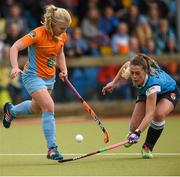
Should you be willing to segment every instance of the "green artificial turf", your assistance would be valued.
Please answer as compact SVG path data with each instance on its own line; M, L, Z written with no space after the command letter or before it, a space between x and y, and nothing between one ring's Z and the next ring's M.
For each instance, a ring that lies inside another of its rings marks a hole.
M0 176L29 176L33 175L40 176L122 176L126 175L131 176L135 175L138 176L166 176L180 175L180 137L179 139L180 131L180 118L171 118L166 119L166 127L154 150L155 155L153 159L141 159L140 151L146 134L146 131L142 134L140 142L127 149L123 147L118 148L111 151L107 151L98 155L89 157L79 160L62 164L46 159L46 155L47 151L45 142L40 124L17 125L15 122L10 129L4 129L1 125L0 130ZM94 121L73 123L57 123L57 141L59 146L59 150L65 155L65 158L69 158L78 154L82 154L92 152L104 147L117 143L123 140L128 131L128 119L115 119L111 120L103 120L103 123L108 130L110 135L110 141L107 145L103 141L103 134L101 130ZM85 137L82 143L78 143L74 140L75 134L81 134ZM166 153L173 153L172 155Z

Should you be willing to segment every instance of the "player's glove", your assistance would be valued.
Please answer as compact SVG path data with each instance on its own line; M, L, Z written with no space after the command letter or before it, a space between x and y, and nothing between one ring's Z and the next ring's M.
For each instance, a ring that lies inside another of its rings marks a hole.
M138 142L140 137L141 132L138 128L136 131L135 129L135 132L129 135L128 139L130 144L134 144Z

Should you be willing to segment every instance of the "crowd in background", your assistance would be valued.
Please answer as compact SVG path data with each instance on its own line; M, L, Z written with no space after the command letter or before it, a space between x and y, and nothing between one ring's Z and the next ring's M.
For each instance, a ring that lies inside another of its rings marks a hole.
M72 23L71 27L67 32L69 36L69 40L66 44L64 49L67 60L71 58L77 59L83 56L91 56L92 60L97 59L102 56L109 56L110 60L112 55L126 55L130 57L140 52L150 55L175 54L179 52L177 37L176 18L176 0L157 0L155 1L149 0L82 0L5 0L0 2L0 62L1 66L9 62L9 48L15 41L41 24L41 18L45 5L50 4L68 9L72 17ZM120 66L107 66L105 67L95 67L77 68L69 69L69 76L75 86L82 96L88 99L111 99L115 98L132 99L135 97L129 81L123 81L118 88L112 95L102 96L101 91L102 86L111 80L117 72ZM6 86L14 103L28 98L28 94L21 84L21 78L16 81L8 81L2 82L1 80L5 80L4 77L9 72L7 66L3 71L0 77L0 91ZM56 101L67 101L72 99L71 93L61 81L57 81L53 94ZM179 75L178 64L173 64L170 70L174 76ZM27 50L24 50L18 60L23 60L27 59Z

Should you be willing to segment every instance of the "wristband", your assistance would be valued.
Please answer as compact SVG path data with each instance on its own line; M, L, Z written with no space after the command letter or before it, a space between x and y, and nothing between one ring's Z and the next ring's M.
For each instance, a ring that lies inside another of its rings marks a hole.
M140 137L141 131L138 129L136 129L134 133Z

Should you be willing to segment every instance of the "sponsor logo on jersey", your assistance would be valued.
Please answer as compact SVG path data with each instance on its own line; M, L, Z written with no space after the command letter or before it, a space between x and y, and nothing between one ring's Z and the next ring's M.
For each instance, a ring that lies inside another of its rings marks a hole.
M36 36L36 32L32 31L28 34L31 38L34 38Z
M176 98L176 94L175 93L171 93L170 96L174 101Z
M55 59L53 55L48 61L47 64L48 67L53 68L53 67L55 64Z

